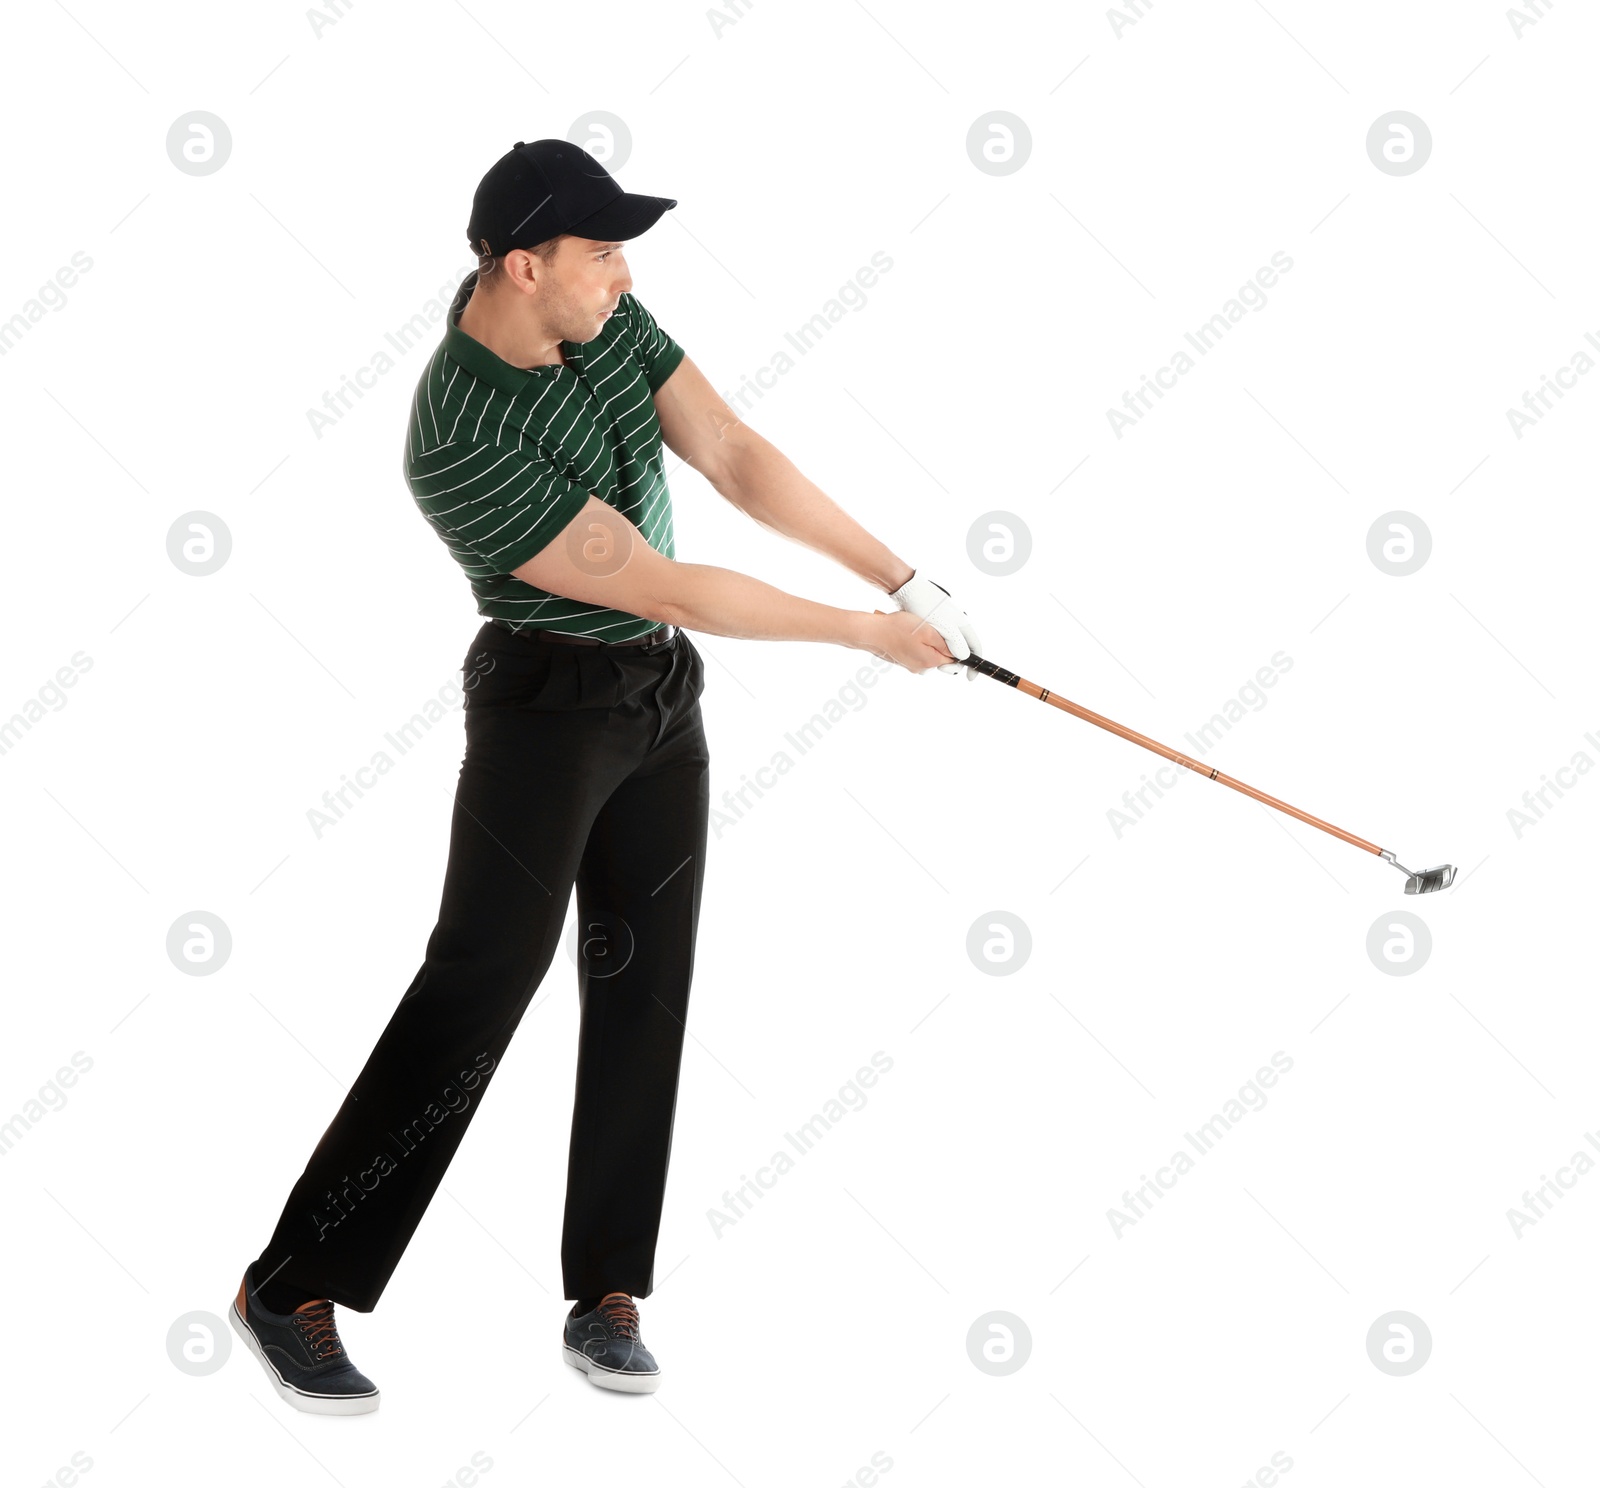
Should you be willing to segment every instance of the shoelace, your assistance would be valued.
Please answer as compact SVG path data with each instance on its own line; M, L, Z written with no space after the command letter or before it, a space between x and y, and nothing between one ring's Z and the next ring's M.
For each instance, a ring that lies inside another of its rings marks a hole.
M616 1334L636 1342L640 1342L639 1313L632 1299L624 1296L603 1300L596 1310Z
M334 1319L333 1302L325 1299L304 1305L293 1314L296 1326L301 1332L314 1359L320 1361L338 1356L343 1350Z

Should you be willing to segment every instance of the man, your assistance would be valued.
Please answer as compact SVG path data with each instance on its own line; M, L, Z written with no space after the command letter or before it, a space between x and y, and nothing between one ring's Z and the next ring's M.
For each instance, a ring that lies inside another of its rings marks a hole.
M626 193L583 148L550 139L515 145L479 183L467 232L481 264L459 287L442 342L416 386L405 448L405 473L416 504L468 576L483 622L463 663L466 737L439 916L420 968L287 1200L273 1236L243 1277L229 1316L285 1401L306 1412L349 1415L376 1409L380 1393L343 1350L333 1306L372 1310L406 1247L554 954L574 887L578 900L580 1031L563 1234L564 1357L600 1387L652 1392L661 1372L641 1338L636 1298L649 1296L670 1148L706 854L709 758L700 713L705 664L686 631L771 640L813 640L869 651L913 671L955 671L980 644L960 606L860 527L733 412L634 295L622 243L646 231L676 200ZM765 526L831 556L895 599L896 611L853 612L801 599L733 570L676 562L662 441L728 500Z

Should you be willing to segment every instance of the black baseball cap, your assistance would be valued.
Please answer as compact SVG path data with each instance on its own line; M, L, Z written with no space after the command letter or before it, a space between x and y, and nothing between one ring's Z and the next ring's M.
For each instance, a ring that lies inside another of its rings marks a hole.
M472 250L498 257L515 248L528 248L562 234L571 234L598 241L624 241L641 235L677 203L676 199L625 192L596 157L580 145L554 138L516 143L482 178L475 192L467 233Z

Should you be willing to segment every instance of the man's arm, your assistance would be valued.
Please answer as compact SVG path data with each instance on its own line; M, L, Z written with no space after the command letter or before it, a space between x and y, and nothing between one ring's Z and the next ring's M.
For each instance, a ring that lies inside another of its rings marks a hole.
M871 652L917 672L951 661L951 655L937 631L906 612L863 612L842 609L801 598L737 571L669 559L652 547L631 521L592 493L580 512L535 555L513 570L514 577L550 593L702 632L749 639L822 641Z
M692 464L725 499L770 530L831 557L869 583L889 594L910 579L913 569L868 532L800 472L776 447L738 418L687 355L653 397L665 444L687 463Z

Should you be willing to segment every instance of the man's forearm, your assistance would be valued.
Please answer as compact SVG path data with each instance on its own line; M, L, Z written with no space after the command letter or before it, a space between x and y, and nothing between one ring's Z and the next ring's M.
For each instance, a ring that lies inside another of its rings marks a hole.
M798 470L775 446L745 425L740 435L730 474L723 482L722 495L761 525L832 558L866 581L889 594L912 576L912 568L867 531Z
M673 561L662 568L667 583L655 606L662 618L690 630L747 639L823 641L857 649L868 649L867 624L871 617L867 612L842 609L798 597L743 573L715 566Z

